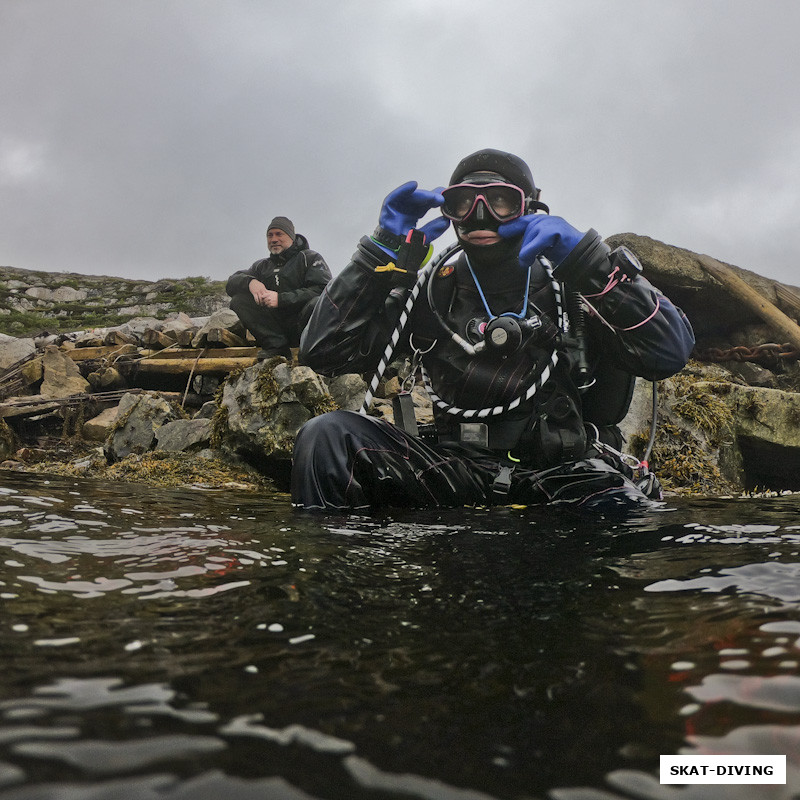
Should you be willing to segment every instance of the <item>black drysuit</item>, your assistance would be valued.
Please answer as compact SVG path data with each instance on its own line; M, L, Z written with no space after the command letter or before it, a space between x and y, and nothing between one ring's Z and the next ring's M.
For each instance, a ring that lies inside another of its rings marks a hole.
M227 281L226 292L231 298L230 307L236 312L243 324L253 335L259 346L269 351L289 355L289 348L299 344L300 334L312 311L314 304L331 277L329 268L320 254L308 248L308 243L304 236L298 234L293 245L280 253L257 261L247 270L236 271ZM278 292L278 307L258 306L249 290L249 284L254 278L262 282L266 288Z
M637 259L623 247L612 253L595 231L589 231L557 271L566 283L557 284L541 259L532 264L525 316L530 319L522 346L508 353L488 346L471 354L455 341L450 331L475 344L482 340L481 327L504 312L523 313L527 272L519 266L515 250L503 263L474 268L474 277L463 252L456 261L435 268L430 294L420 292L394 355L420 350L427 389L435 396L436 436L416 437L393 425L362 414L340 411L314 418L301 429L296 440L292 473L293 503L307 509L373 509L380 506L452 506L465 504L571 502L585 505L639 502L645 498L632 481L631 471L597 442L620 448L619 423L627 412L636 375L657 381L682 369L695 342L691 327L683 313L641 275ZM392 286L392 273L374 269L390 261L386 253L365 236L350 264L329 284L317 304L301 341L300 361L325 375L374 371L405 303L406 292ZM585 360L576 342L576 315L571 328L560 323L565 307L576 300L578 290L592 307L585 320ZM446 330L431 311L431 301L450 330Z

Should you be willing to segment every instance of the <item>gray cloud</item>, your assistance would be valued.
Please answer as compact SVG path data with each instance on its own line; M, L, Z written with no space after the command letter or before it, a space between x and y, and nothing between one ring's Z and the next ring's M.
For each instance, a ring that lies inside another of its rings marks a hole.
M594 226L605 235L632 230L794 283L800 243L798 185L800 166L800 107L792 100L798 69L793 37L800 24L800 6L791 0L775 0L767 6L736 0L705 2L498 0L490 5L469 0L406 0L402 3L225 0L4 0L0 8L0 202L0 263L19 267L150 278L202 275L220 279L264 254L264 225L275 213L287 214L337 271L346 263L358 238L374 226L383 195L409 178L431 187L445 182L460 157L485 145L511 150L528 159L552 209L582 229Z

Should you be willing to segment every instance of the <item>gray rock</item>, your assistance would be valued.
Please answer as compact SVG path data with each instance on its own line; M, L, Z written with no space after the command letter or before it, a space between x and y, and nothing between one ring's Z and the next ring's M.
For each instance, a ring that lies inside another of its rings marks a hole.
M188 451L198 451L208 447L211 434L211 420L206 418L195 418L188 420L182 419L166 423L156 430L157 444L155 450L160 451L181 452Z
M346 374L327 380L328 391L338 407L345 410L358 411L361 407L368 387L366 382L359 374Z
M112 464L131 454L142 454L152 449L156 443L156 433L160 427L168 423L182 418L180 411L174 406L156 394L144 393L139 394L129 393L124 395L119 405L117 417L114 426L104 445L104 452L108 463Z
M766 388L775 388L776 377L774 373L754 363L742 361L740 362L735 361L726 363L726 368L734 375L742 379L747 385L758 386Z
M129 320L118 328L125 333L140 336L148 329L160 330L163 323L163 321L152 316L138 316Z
M36 352L36 346L34 340L29 338L17 338L0 334L0 370L4 370L15 364L19 361L32 355Z
M321 377L307 367L290 367L285 359L278 357L260 362L225 383L220 401L221 408L219 438L223 452L243 459L254 465L281 485L288 473L295 436L302 425L314 416L336 407Z
M634 391L628 413L619 426L622 435L625 448L632 442L635 436L642 436L649 437L652 414L652 383L642 378L637 378L635 384Z

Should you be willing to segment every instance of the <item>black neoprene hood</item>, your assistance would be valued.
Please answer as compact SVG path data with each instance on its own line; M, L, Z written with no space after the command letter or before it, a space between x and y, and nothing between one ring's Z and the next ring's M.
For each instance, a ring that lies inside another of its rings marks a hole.
M461 183L465 177L471 173L482 171L494 172L502 176L509 182L521 188L525 193L526 197L536 197L537 191L530 168L521 158L512 154L487 147L461 159L450 179L450 185Z

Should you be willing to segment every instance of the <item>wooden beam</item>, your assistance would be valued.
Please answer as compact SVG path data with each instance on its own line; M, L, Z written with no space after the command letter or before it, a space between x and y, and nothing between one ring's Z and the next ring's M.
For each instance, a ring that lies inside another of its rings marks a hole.
M198 357L205 358L256 358L258 347L235 347L229 348L198 349L192 348L173 348L166 350L155 350L143 349L138 352L143 358L152 359L193 359Z
M142 339L144 344L153 349L161 349L170 347L176 344L176 338L170 336L160 331L148 328L150 329L145 330Z
M78 347L63 351L74 361L91 360L105 358L110 356L129 355L138 352L138 346L131 344L123 344L125 345L113 346L85 347Z
M779 344L788 343L800 350L800 326L780 310L770 301L750 286L742 279L728 266L706 255L701 254L696 257L705 270L715 278L733 295L743 303L768 324L781 339Z
M164 359L154 358L140 360L137 365L138 374L170 374L177 375L194 373L195 374L227 374L237 369L249 367L256 363L256 356L241 358L215 358L211 357L199 358L168 358Z
M183 347L191 347L194 337L199 329L197 327L193 327L178 332L177 337L177 343Z
M246 346L246 341L225 328L211 328L207 334L206 339L209 346L239 347Z

